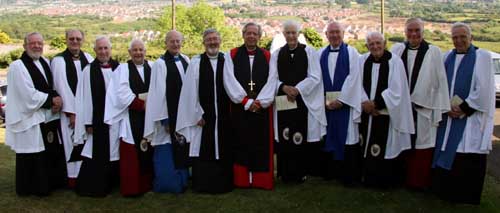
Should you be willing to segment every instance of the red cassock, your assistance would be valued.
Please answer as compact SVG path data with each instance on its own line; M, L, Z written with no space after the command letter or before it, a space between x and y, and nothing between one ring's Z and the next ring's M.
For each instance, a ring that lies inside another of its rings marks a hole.
M411 188L420 189L425 189L431 186L431 170L433 155L434 148L427 149L415 149L408 152L407 159L407 164L406 185Z

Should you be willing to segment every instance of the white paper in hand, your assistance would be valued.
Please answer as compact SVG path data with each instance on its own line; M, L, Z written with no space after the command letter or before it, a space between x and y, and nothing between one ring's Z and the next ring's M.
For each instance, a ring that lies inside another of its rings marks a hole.
M297 107L297 102L292 102L288 101L286 94L281 96L276 96L276 99L275 99L277 111L281 111L285 110L296 109Z
M333 92L326 92L326 98L325 96L326 101L326 105L328 105L336 100L337 100L341 93L339 92L341 91L337 91Z

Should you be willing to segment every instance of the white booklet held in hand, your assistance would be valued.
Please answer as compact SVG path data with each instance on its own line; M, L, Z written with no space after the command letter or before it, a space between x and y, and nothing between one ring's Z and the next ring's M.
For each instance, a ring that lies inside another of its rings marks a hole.
M276 99L275 99L277 111L281 111L285 110L296 109L297 107L297 103L296 101L292 102L288 101L286 94L281 96L276 96Z

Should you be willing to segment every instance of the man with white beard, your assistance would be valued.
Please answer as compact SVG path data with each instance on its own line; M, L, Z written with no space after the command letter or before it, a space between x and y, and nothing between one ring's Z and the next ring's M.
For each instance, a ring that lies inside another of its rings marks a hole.
M59 138L59 113L63 104L61 97L53 88L53 79L48 60L42 57L44 42L42 35L37 32L26 34L23 46L25 50L20 59L15 61L10 65L7 77L9 88L7 95L9 102L6 108L6 145L16 152L16 193L21 196L33 195L46 196L54 189L66 185L66 171L63 147Z
M203 34L203 43L205 47L205 53L193 57L188 68L180 95L179 106L183 106L178 112L176 131L183 135L190 144L190 155L193 159L192 172L193 190L198 192L211 193L224 193L233 190L232 157L232 141L231 134L230 107L230 101L238 104L249 100L246 93L234 76L233 67L229 54L219 52L221 41L220 33L213 29L208 29Z

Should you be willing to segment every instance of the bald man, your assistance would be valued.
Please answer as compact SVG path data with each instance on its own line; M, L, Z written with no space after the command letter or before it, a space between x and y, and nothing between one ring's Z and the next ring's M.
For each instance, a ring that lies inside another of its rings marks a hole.
M96 54L96 59L91 63L85 67L82 76L82 81L78 84L76 101L77 105L77 111L75 129L75 143L83 147L80 154L74 154L83 158L82 164L75 188L77 193L82 196L103 197L110 193L113 185L118 184L118 168L119 152L118 125L109 125L104 122L104 116L106 101L106 91L110 83L114 72L119 65L119 63L111 58L112 48L109 38L100 36L95 39L94 50Z
M361 147L359 143L359 135L358 126L361 121L361 102L362 92L361 81L358 63L359 53L355 48L344 43L344 28L341 23L336 22L332 22L328 24L325 34L330 44L318 51L323 80L323 87L326 95L325 100L325 111L328 125L325 143L322 148L322 176L326 179L337 178L345 184L352 184L361 181Z
M148 139L154 148L154 161L155 175L153 185L153 191L159 192L181 193L186 189L187 183L189 162L188 153L189 146L184 137L175 132L180 91L184 81L189 62L189 58L181 52L183 41L183 36L179 31L171 30L166 35L165 40L166 52L152 65L151 81L147 100L145 122L144 137Z
M143 41L138 39L133 39L130 44L128 50L131 59L125 63L120 65L114 75L106 92L106 99L104 121L109 125L118 125L120 142L119 150L120 154L120 193L124 196L137 196L145 193L151 190L153 174L153 167L152 160L153 150L149 143L143 137L146 99L150 83L151 70L151 66L147 60L145 60L146 49Z

